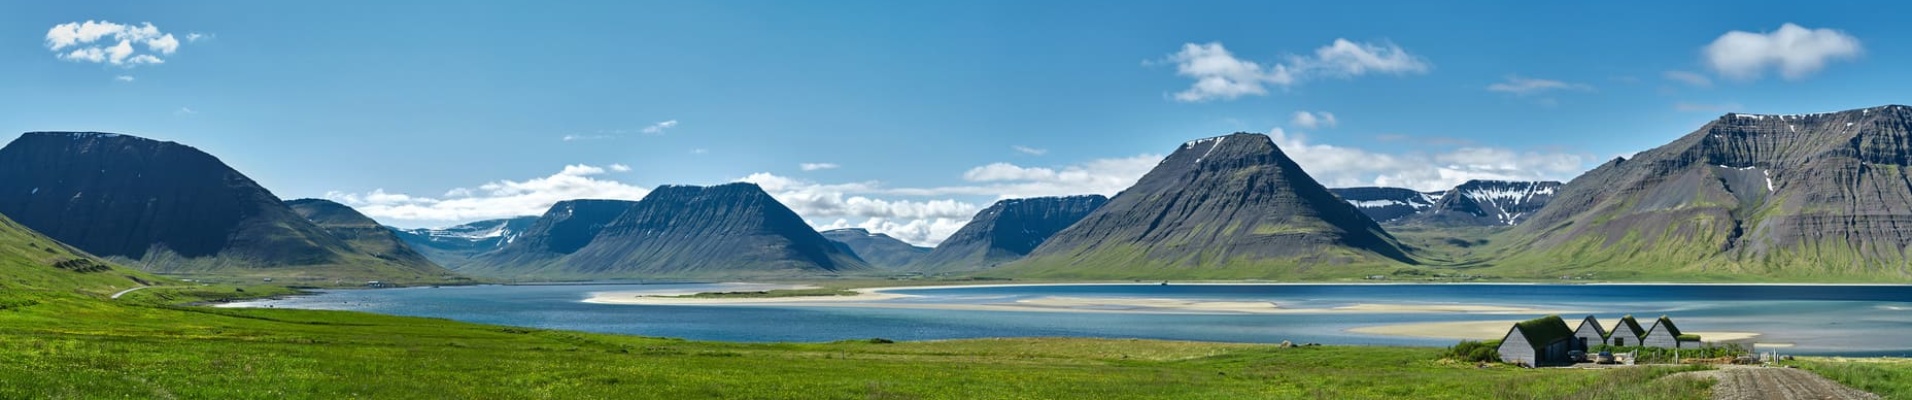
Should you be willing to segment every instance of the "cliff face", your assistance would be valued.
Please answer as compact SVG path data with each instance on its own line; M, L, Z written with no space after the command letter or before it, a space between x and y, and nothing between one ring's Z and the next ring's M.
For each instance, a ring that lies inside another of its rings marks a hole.
M1108 198L1098 195L1083 196L1048 197L1002 200L981 211L967 224L914 264L911 269L932 272L946 272L985 269L1019 259L1028 254L1053 235L1074 224L1107 202Z
M188 146L118 134L73 132L30 132L0 150L0 211L22 224L58 240L97 255L122 259L140 268L153 271L362 279L431 280L443 278L447 271L432 265L414 265L389 261L351 250L348 244L296 214L269 191L212 156Z
M1646 273L1659 272L1749 274L1776 277L1875 277L1908 278L1906 247L1912 244L1912 184L1904 168L1912 164L1912 108L1897 105L1828 113L1799 115L1728 114L1673 142L1638 154L1632 159L1615 159L1566 184L1550 204L1506 237L1534 250L1514 257L1561 258L1569 265L1598 265Z
M524 237L506 248L480 257L459 271L490 276L613 278L770 276L810 276L869 271L872 267L819 234L793 212L753 184L737 183L706 187L686 186L662 186L607 221L599 223L610 210L560 212L556 208L533 228L551 233Z
M1315 268L1348 265L1391 267L1413 262L1399 244L1374 221L1320 185L1263 135L1240 133L1185 143L1131 187L1041 245L1025 259L1004 267L1003 273L1033 276L1129 278L1176 277L1251 278L1292 276L1302 273L1318 273Z

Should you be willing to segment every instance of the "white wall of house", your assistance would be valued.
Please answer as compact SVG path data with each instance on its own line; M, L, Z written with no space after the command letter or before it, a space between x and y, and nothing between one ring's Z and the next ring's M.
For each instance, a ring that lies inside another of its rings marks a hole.
M1676 337L1672 334L1660 324L1657 321L1654 326L1648 329L1646 336L1642 340L1642 346L1650 347L1669 348L1679 348L1679 343Z
M1533 348L1521 333L1519 327L1515 326L1503 339L1498 351L1502 362L1514 364L1533 365L1537 359Z
M1575 331L1575 338L1584 339L1588 349L1590 350L1594 347L1606 344L1605 339L1601 334L1600 329L1592 323L1583 320L1580 326Z

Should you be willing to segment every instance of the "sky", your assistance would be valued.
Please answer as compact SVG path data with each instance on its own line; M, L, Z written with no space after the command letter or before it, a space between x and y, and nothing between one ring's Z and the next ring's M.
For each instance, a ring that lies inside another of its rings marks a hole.
M1865 2L1508 2L844 1L314 2L143 1L5 2L0 10L0 141L28 131L109 131L184 143L215 155L283 198L328 198L350 205L388 225L414 228L541 213L554 202L574 198L639 199L658 185L754 181L819 228L863 227L921 245L936 244L994 201L1006 198L1120 192L1184 141L1241 131L1267 133L1314 177L1330 187L1395 186L1434 192L1471 179L1567 180L1607 160L1662 145L1726 113L1808 113L1908 103L1912 51L1894 39L1912 37L1906 4Z

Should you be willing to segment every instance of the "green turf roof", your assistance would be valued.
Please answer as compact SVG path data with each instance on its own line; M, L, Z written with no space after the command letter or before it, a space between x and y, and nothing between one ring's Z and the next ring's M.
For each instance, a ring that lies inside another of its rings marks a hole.
M1563 319L1556 314L1517 323L1516 326L1531 347L1538 351L1543 350L1548 344L1561 339L1573 337L1573 330L1567 326Z

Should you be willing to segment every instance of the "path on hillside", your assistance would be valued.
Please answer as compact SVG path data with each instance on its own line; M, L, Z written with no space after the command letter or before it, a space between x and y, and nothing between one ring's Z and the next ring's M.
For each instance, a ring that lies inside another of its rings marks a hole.
M1815 374L1800 369L1739 366L1723 366L1717 370L1689 372L1680 374L1716 379L1718 383L1712 388L1714 400L1784 400L1801 399L1824 400L1877 400L1881 396L1850 388Z
M110 298L113 299L117 299L126 294L132 292L143 289L154 287L155 286L142 286L124 290L111 295Z

